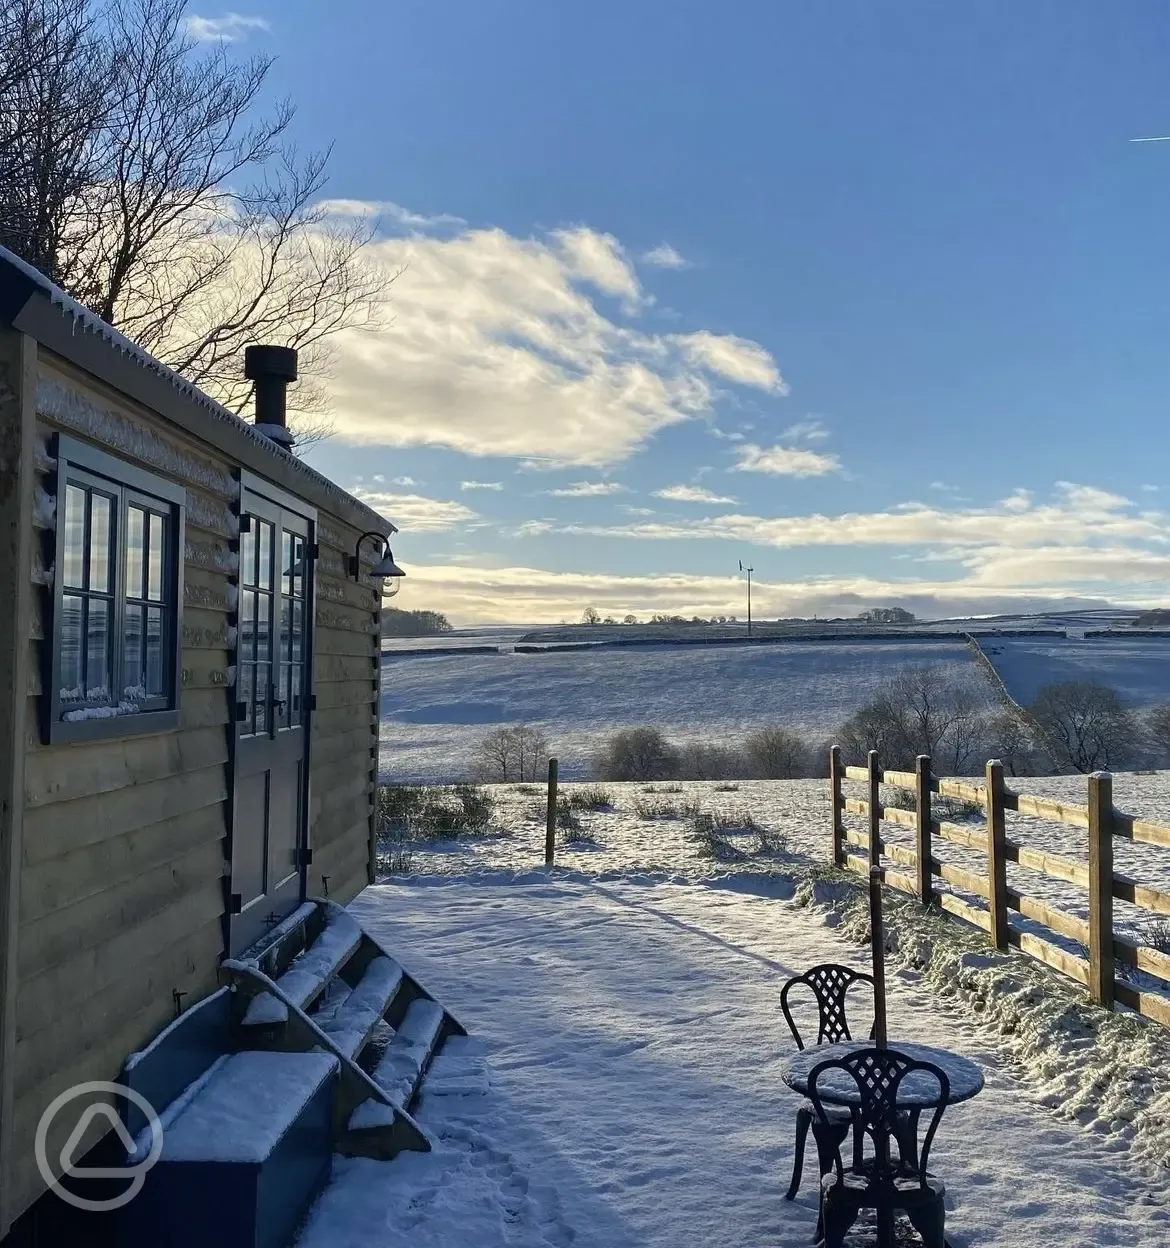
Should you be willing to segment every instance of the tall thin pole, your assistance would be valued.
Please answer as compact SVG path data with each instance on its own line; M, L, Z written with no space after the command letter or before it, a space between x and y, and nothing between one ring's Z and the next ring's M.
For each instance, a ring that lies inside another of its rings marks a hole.
M753 569L749 566L747 570L748 576L747 601L747 627L748 635L750 638L752 630L751 607L751 578Z

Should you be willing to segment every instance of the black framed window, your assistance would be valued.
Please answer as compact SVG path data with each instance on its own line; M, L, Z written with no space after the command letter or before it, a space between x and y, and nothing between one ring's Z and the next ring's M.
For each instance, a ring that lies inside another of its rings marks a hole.
M61 434L57 440L57 517L52 562L56 569L51 598L52 631L47 631L44 694L44 736L51 741L162 730L177 725L180 676L180 631L185 492L182 487Z

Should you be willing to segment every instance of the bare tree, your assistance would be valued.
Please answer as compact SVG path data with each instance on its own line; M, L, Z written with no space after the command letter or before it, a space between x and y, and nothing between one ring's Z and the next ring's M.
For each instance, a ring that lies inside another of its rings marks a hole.
M1073 681L1050 684L1042 688L1029 709L1044 735L1047 745L1057 761L1084 773L1121 764L1134 755L1137 736L1137 724L1134 717L1124 706L1116 690L1094 681Z
M251 402L251 384L243 378L242 351L252 341L269 341L298 348L304 380L289 397L301 442L323 434L321 381L328 373L331 339L342 329L375 325L389 279L365 253L376 223L369 219L336 220L321 206L328 152L300 156L288 139L295 110L283 101L265 118L255 112L272 63L270 58L232 59L223 47L200 51L184 29L182 0L0 0L0 240L105 319L237 412ZM304 414L312 414L315 429L304 429Z
M668 742L658 729L650 727L638 727L617 732L610 737L600 756L595 760L594 769L599 778L615 780L652 780L670 778L678 771L678 752Z
M1170 759L1170 705L1163 705L1150 709L1145 716L1145 734L1150 752L1155 763L1160 766L1165 765Z
M592 606L588 606L584 611L582 617L582 622L588 625L595 625L599 623L601 619L600 613Z
M749 734L745 742L745 750L751 763L753 774L766 779L789 779L802 777L807 774L809 764L808 749L803 739L789 730L777 725L773 725L758 729Z
M547 760L549 750L547 738L537 729L524 725L501 727L488 734L479 745L476 757L476 774L481 779L493 782L533 781L537 778Z

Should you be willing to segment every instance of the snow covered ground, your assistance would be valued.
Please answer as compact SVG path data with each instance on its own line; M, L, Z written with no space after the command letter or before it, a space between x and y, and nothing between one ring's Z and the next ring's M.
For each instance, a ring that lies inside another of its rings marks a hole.
M566 1248L800 1246L810 1244L815 1223L815 1179L808 1178L796 1203L783 1200L791 1167L796 1097L780 1081L780 1065L793 1047L777 1007L781 981L819 960L865 964L866 952L847 940L838 910L795 904L793 878L740 875L667 883L485 870L461 876L430 876L370 889L353 906L361 921L451 1008L488 1052L493 1082L486 1092L424 1096L419 1119L438 1139L436 1151L385 1162L342 1160L301 1236L298 1248ZM906 964L890 972L890 1035L959 1051L977 1062L987 1075L982 1095L947 1112L931 1160L948 1187L948 1238L954 1248L1153 1247L1170 1243L1170 1198L1121 1112L1093 1110L1094 1081L1084 1063L1102 1039L1053 1024L1046 1059L1025 1026L1006 1027L1002 1004L975 1013L961 991L943 1001L930 978L976 986L988 959L966 953L934 971ZM1147 1030L1130 1044L1150 1063L1165 1032ZM1026 971L1016 973L1017 1017L1031 990ZM1163 1063L1151 1072L1158 1092L1168 1097ZM874 1242L863 1230L853 1243Z
M1116 689L1127 705L1142 708L1170 703L1170 638L1139 634L1132 637L1005 638L985 640L982 644L984 652L1003 680L1011 696L1023 706L1031 703L1043 685L1063 681L1094 680Z
M900 667L925 663L949 666L986 688L989 706L995 703L995 692L965 644L919 640L911 643L792 643L755 647L645 647L536 654L384 656L382 665L381 778L391 783L450 783L468 778L476 745L498 725L526 723L544 731L567 779L584 779L591 759L609 734L624 727L653 723L674 739L734 743L760 724L776 722L814 738L825 737L875 694L877 687Z

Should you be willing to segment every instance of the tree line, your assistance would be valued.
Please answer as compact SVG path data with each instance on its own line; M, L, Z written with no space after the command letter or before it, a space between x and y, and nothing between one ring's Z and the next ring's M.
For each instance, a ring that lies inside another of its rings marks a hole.
M698 738L673 742L659 728L645 724L612 732L590 763L595 778L615 781L791 779L828 776L829 745L838 744L847 763L860 766L875 749L884 768L913 771L916 756L929 754L936 774L978 775L989 757L1001 759L1009 775L1022 776L1170 765L1170 704L1140 713L1127 708L1116 691L1095 681L1057 682L1042 688L1023 715L1014 708L988 706L985 686L945 665L916 665L894 672L867 704L845 719L828 739L818 739L780 723L759 726L734 743ZM540 728L522 724L500 727L484 738L475 756L475 775L486 782L540 780L550 753L549 739Z

